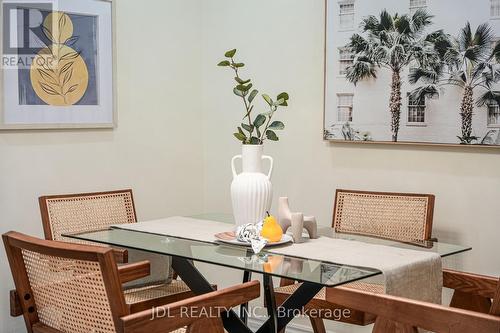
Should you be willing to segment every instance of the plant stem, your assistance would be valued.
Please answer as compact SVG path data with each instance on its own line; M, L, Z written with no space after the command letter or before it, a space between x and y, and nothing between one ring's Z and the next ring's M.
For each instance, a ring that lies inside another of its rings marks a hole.
M245 106L246 112L247 117L248 115L248 123L250 127L251 129L253 125L252 124L250 115L251 111L249 110L250 106L247 102L246 98L245 96L241 96L241 97L243 100ZM230 66L234 69L236 77L239 79L242 79L239 77L238 68L234 66L235 63L233 58L231 56L231 61L233 66ZM253 129L252 129L249 134L249 139L251 139L253 133Z
M263 139L266 132L269 126L269 124L271 120L274 113L273 114L272 110L271 108L271 113L269 117L268 118L267 122L262 133L261 132L261 137L259 139L260 143L263 143Z

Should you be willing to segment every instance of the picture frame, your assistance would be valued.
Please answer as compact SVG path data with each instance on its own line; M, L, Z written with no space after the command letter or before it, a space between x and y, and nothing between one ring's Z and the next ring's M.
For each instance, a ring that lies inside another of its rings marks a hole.
M0 90L3 97L0 106L0 130L93 129L112 129L117 126L116 87L115 9L113 0L85 0L77 2L68 0L23 2L18 0L2 0L0 14L2 18L6 18L5 9L21 12L25 10L29 12L29 19L23 14L18 14L18 32L20 28L19 17L24 16L23 23L34 18L36 22L30 22L30 29L36 36L27 38L31 44L37 38L46 44L35 43L28 48L23 43L22 51L32 59L31 66L6 66L5 28L0 41L0 52L3 61L0 76ZM47 68L43 68L43 64L47 64L49 60L39 66L32 66L44 49L58 49L57 45L62 45L59 49L61 60L65 54L79 61L74 61L69 70L60 75L61 84L66 80L64 85L58 86L56 73L61 73L71 59L62 59L58 67L53 65L52 78L46 76ZM51 41L49 25L53 27L65 41ZM67 93L65 102L59 94ZM16 60L23 59L18 51ZM39 28L32 29L37 23L41 23ZM56 25L56 19L59 24L65 22L65 26ZM10 26L16 25L10 21ZM55 91L51 88L61 88Z
M378 17L385 8L389 14L403 15L411 11L415 12L420 8L410 8L412 3L428 9L433 21L447 17L431 30L439 29L450 30L448 36L454 37L451 30L460 31L461 24L456 16L450 18L442 8L447 8L443 1L462 11L463 22L467 21L467 6L472 6L472 0L467 0L458 6L451 0L410 0L399 2L384 0L373 2L366 0L325 0L324 80L323 137L325 141L338 143L381 144L500 148L500 109L497 102L494 108L487 105L481 109L474 104L474 110L472 116L472 131L467 140L461 140L460 121L460 94L447 87L440 87L440 97L425 97L425 106L407 102L419 85L412 86L408 80L410 69L406 68L401 74L402 85L399 130L396 141L391 138L391 114L389 108L391 77L384 69L377 68L377 77L358 81L356 86L346 79L345 72L349 62L355 62L346 54L342 54L342 48L346 46L354 33L364 36L359 24L368 16ZM496 44L500 39L500 20L489 15L493 8L489 0L481 0L483 11L470 21L472 31L486 19L494 36L493 39ZM475 103L481 94L474 92ZM493 84L496 91L499 86L498 80ZM425 113L425 121L418 117ZM412 124L407 120L419 120ZM489 117L493 111L495 117ZM500 16L500 3L498 9Z

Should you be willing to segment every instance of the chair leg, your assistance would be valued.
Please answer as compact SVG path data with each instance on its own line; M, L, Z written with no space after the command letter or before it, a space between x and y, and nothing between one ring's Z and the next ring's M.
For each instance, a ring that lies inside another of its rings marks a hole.
M457 290L455 290L450 305L450 307L458 308L468 310L474 311L482 313L489 313L491 305L491 299L471 294L464 293Z
M218 318L204 318L206 319L201 319L195 322L187 328L186 333L224 333L224 329L222 323L222 321Z
M313 317L309 317L311 324L314 333L326 333L326 329L323 321L321 318Z
M372 333L418 333L418 328L404 324L394 322L381 317L377 317Z

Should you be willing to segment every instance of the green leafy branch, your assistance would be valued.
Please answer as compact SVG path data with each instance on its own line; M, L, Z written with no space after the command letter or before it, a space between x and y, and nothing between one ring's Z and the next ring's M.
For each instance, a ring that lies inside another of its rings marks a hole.
M275 131L282 130L286 127L281 121L275 121L271 122L274 114L280 106L284 107L288 106L289 95L285 92L278 95L274 101L266 94L261 95L269 107L269 111L258 114L252 121L252 112L254 109L254 101L259 92L253 86L250 79L243 79L240 75L239 70L246 65L241 62L236 62L234 58L237 50L233 49L225 53L226 59L218 63L218 66L231 68L235 74L234 80L237 82L233 89L233 93L242 99L245 109L245 113L241 126L238 126L234 136L244 144L262 144L267 139L274 141L278 141L279 139Z

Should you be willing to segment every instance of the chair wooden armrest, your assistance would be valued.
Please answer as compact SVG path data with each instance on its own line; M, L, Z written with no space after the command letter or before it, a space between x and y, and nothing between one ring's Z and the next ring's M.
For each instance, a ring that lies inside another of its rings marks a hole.
M149 276L150 274L150 262L147 260L146 260L124 265L118 267L118 272L120 277L120 281L122 284L128 282L132 281Z
M331 302L376 315L377 319L374 328L374 332L384 332L381 323L396 323L400 329L402 324L405 330L401 330L401 332L416 332L416 327L436 332L461 333L479 332L484 333L496 333L500 332L500 317L492 315L474 312L466 310L446 307L441 305L416 301L382 294L378 294L341 287L327 288L326 293L326 299Z
M113 248L113 252L117 263L128 263L128 250L126 249L117 248Z
M120 323L117 328L117 332L122 333L160 333L169 332L186 326L190 327L200 321L212 323L217 322L216 329L219 332L223 332L222 327L218 319L224 310L247 302L260 296L260 285L258 281L252 281L250 282L201 295L162 306L160 314L164 313L169 315L159 316L154 309L150 309L126 316L120 318ZM188 314L193 314L193 316L187 316L185 309L189 309Z
M495 293L500 279L487 276L444 269L443 272L443 286L454 290L487 298L494 298Z

